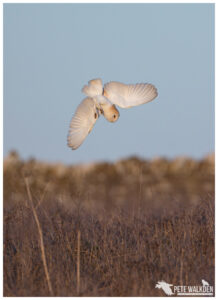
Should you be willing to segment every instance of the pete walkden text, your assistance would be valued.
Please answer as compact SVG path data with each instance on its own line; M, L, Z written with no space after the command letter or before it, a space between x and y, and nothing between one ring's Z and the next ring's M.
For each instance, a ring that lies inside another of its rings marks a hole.
M177 294L182 293L182 294L185 293L195 293L199 294L203 293L204 294L209 294L213 293L213 286L206 285L204 286L174 286L174 293L176 292Z

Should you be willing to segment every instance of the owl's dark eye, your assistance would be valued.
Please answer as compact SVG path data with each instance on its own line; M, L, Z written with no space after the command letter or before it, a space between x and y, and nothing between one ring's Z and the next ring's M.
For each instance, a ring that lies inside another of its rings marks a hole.
M116 115L113 115L114 120L116 117Z
M95 119L97 119L97 113L95 113L94 116Z

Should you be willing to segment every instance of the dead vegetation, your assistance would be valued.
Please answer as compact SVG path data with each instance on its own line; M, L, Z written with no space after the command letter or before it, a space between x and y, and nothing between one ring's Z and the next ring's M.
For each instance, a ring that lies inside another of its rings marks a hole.
M132 158L117 162L113 164L101 163L85 166L50 165L31 160L24 162L20 160L16 153L12 153L4 162L4 296L95 296L165 296L162 290L155 289L155 284L161 280L177 285L200 285L203 278L214 286L214 157L210 156L201 161L183 158L170 161L163 159L148 161ZM29 195L25 181L28 177ZM41 227L41 238L39 233Z

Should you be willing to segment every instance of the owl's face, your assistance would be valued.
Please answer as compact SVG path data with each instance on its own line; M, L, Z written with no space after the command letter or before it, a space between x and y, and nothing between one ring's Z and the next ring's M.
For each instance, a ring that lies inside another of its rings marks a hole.
M111 105L113 106L103 106L102 108L104 117L110 122L116 122L118 119L120 115L119 112L115 106L116 105Z

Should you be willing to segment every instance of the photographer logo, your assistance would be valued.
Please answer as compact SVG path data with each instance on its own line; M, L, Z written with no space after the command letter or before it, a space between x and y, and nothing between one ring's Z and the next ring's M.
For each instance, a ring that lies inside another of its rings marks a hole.
M213 296L213 286L210 285L206 280L202 279L202 285L188 286L176 286L172 284L167 283L164 281L158 281L156 285L155 284L155 288L162 289L166 295L171 296L171 295L178 296Z

